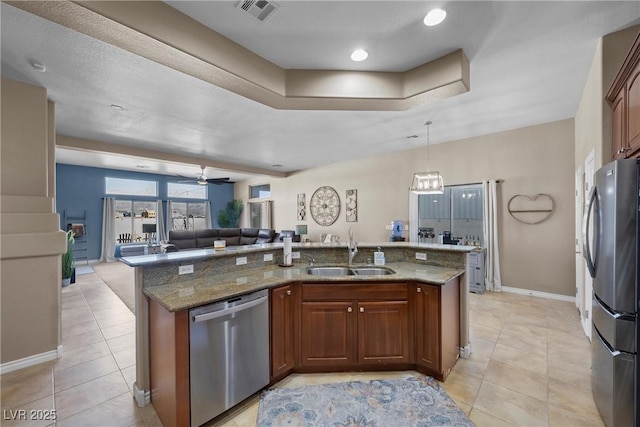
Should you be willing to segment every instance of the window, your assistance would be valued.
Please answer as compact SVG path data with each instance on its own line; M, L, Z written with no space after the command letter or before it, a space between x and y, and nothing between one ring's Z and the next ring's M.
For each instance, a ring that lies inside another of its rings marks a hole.
M115 200L115 234L116 242L121 243L144 242L155 239L156 221L156 202L150 201Z
M197 230L207 228L206 219L206 213L207 203L193 202L171 202L171 220L172 230Z
M209 187L205 185L191 184L173 183L171 182L167 184L168 198L178 198L201 199L205 200L208 198L207 191Z
M105 190L106 194L115 195L146 196L157 197L158 191L158 185L156 181L152 181L106 177L105 180Z
M418 199L419 219L419 229L424 236L434 236L433 243L439 243L439 236L450 231L452 240L458 240L460 244L466 244L471 245L475 243L479 245L483 245L483 192L481 184L471 184L473 185L445 186L444 194L438 195L420 195ZM428 237L427 242L431 241Z
M258 198L266 198L270 197L270 184L265 184L263 185L253 186L249 186L249 194L251 199Z

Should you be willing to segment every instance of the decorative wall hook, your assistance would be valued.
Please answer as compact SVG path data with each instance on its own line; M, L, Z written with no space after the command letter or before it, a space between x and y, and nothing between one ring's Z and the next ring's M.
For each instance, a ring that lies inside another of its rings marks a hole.
M516 220L525 224L532 225L540 223L546 220L554 213L555 203L551 195L542 193L531 195L527 195L517 194L510 198L507 205L508 213Z

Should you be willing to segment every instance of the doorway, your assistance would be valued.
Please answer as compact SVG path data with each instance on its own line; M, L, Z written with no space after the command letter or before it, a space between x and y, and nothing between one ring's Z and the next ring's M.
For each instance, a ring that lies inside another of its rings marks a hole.
M584 279L584 284L582 296L583 311L581 313L581 321L583 330L586 336L591 340L592 322L592 298L593 280L589 273L585 262L581 258L581 274ZM586 158L584 166L584 181L581 206L584 213L586 203L589 199L589 195L594 184L595 166L595 152L593 149ZM590 227L589 236L593 236L592 224L587 224ZM583 217L581 227L584 226L584 215Z

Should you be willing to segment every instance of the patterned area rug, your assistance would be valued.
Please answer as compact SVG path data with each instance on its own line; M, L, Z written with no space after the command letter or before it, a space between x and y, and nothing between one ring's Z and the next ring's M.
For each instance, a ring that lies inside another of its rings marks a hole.
M475 426L465 414L453 401L433 378L424 376L404 379L361 381L306 386L297 388L282 388L266 390L261 394L257 426L343 426L347 427L420 426Z

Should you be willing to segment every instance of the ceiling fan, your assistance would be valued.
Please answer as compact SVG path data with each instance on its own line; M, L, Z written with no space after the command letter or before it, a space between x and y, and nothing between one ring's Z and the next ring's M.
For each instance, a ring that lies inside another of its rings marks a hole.
M230 181L230 177L216 178L208 178L205 174L205 166L200 166L201 170L200 176L196 178L196 183L200 185L205 185L209 183L217 185L228 184L234 184L236 181ZM182 182L193 182L193 178L188 181L179 181Z

